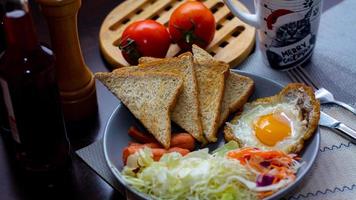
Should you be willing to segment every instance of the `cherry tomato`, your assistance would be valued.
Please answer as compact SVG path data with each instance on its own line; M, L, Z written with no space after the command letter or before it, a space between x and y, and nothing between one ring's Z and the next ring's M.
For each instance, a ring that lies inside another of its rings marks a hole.
M161 58L165 57L170 45L170 36L166 28L161 24L155 21L151 20L145 20L141 21L138 21L131 24L125 29L122 35L119 47L124 58L131 64L136 65L140 57L144 56L157 57Z
M214 37L215 31L215 19L212 13L203 3L196 1L187 1L174 10L170 18L169 23L169 30L172 40L176 42L183 50L190 50L192 45L195 44L203 48L207 47Z

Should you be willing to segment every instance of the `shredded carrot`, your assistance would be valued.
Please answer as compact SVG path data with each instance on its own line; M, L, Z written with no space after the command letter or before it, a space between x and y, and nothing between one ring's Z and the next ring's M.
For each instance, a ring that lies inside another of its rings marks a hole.
M286 154L281 151L272 150L268 151L262 151L256 148L248 147L247 148L239 149L234 151L230 151L227 155L228 157L239 160L242 165L245 165L260 173L260 175L269 175L273 177L272 184L275 184L284 179L290 179L295 180L296 177L294 169L292 168L294 160L299 160L301 159L294 154ZM268 191L266 192L261 192L258 194L260 198L264 198L274 193L274 191Z

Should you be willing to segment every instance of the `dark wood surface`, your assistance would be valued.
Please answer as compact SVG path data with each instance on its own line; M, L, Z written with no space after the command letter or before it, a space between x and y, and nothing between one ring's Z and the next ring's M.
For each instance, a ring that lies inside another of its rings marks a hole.
M31 199L124 199L124 197L112 188L96 174L79 158L73 154L72 159L72 166L67 174L63 176L56 183L39 181L40 178L25 176L17 169L9 151L9 136L1 132L0 145L0 199L8 200ZM122 1L116 0L83 0L81 9L78 18L78 27L83 55L86 62L90 69L94 72L111 70L100 55L98 40L98 36L101 23L110 10ZM73 150L76 150L86 146L102 137L103 129L108 118L118 102L101 84L97 82L97 88L99 111L97 117L84 122L67 124L68 128L68 132L71 142ZM33 16L40 39L40 40L49 45L49 36L46 23L37 6L34 2L31 2ZM333 1L324 1L324 11L342 1L343 0L337 0ZM252 0L243 0L249 9L253 10Z

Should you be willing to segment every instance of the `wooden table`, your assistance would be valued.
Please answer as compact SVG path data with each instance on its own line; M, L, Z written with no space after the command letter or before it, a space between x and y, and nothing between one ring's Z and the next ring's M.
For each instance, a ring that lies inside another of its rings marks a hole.
M6 138L3 133L0 142L0 199L4 200L33 199L101 199L125 199L122 195L113 189L87 166L81 159L73 154L72 167L67 179L62 184L54 185L40 186L38 181L34 178L30 179L23 177L14 165L14 161L9 155ZM78 25L82 50L86 62L93 72L104 71L109 71L110 67L102 58L99 51L98 36L101 23L109 11L122 1L119 0L83 0L81 9L79 13ZM67 124L73 150L79 149L101 138L105 124L112 111L118 103L106 89L101 84L97 84L99 111L97 118L80 124ZM44 18L38 10L38 6L31 1L33 15L41 41L49 44L49 36L47 27ZM335 1L324 1L324 10L333 6L343 0ZM247 0L241 0L249 9L253 11L253 1Z

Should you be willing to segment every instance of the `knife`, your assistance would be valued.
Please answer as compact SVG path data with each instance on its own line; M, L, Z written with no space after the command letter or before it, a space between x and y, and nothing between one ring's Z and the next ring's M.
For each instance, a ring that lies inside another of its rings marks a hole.
M337 120L329 115L321 111L320 114L320 118L319 125L325 127L330 128L334 130L337 130L340 134L342 136L346 138L351 141L351 142L356 144L356 131Z

